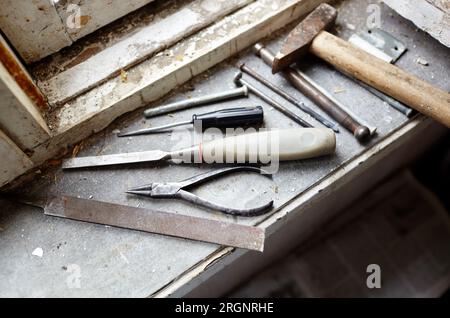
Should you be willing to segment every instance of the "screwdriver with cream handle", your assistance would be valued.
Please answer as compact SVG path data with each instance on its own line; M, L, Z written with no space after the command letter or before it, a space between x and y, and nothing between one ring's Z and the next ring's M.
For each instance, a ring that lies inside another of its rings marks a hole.
M172 151L155 150L149 151L98 156L73 158L63 161L62 169L86 168L90 167L161 161L175 159L187 163L263 163L274 162L274 160L285 161L304 159L334 154L336 146L336 138L334 133L331 129L315 128L295 128L297 129L274 130L268 130L252 133L244 134L203 142L188 148Z
M214 127L221 128L228 128L262 124L264 119L264 112L261 106L255 107L245 107L225 109L202 114L194 114L191 120L187 121L174 123L162 126L143 129L131 132L119 134L118 137L126 137L131 136L144 135L153 133L162 132L175 127L193 124L194 126L197 122L201 122L202 128L203 129Z

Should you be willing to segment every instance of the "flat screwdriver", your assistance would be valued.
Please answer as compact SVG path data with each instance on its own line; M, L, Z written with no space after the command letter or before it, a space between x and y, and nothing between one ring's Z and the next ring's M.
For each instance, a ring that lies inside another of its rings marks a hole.
M142 135L165 131L170 128L186 125L195 124L197 122L201 122L203 129L214 127L220 128L237 127L251 125L258 125L264 122L264 112L262 106L257 106L255 107L245 107L225 109L201 114L194 114L191 120L187 121L179 122L166 125L138 130L136 131L119 134L118 137L124 137Z

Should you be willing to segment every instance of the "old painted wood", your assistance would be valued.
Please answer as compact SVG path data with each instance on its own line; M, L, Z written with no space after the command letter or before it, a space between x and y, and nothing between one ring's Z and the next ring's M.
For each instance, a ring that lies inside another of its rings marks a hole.
M18 176L22 174L33 167L33 163L25 153L19 149L11 139L4 133L0 129L0 152L1 156L0 175L0 187L6 184Z
M56 8L63 21L69 21L69 24L75 27L67 27L67 32L73 41L75 41L118 19L129 13L138 9L155 0L129 0L125 1L121 0L106 0L84 1L76 0L78 1L60 1L56 3Z
M32 149L50 138L50 132L45 121L42 116L41 112L47 108L47 103L41 92L36 86L23 66L0 35L0 128L24 151Z
M112 46L108 47L86 60L39 84L52 104L61 104L90 89L138 63L170 46L230 13L253 1L253 0L210 1L196 0L184 6L167 16L164 12L154 18L152 22L138 31L134 31L131 35L127 34Z
M23 58L28 63L39 60L44 57L59 50L64 47L72 44L72 41L66 29L51 0L15 1L17 0L2 0L0 7L0 28Z
M153 1L154 0L134 0L130 1L108 0L84 1L64 1L42 0L25 1L3 0L0 9L0 27L16 49L27 63L35 62L70 45L75 41L86 35L91 33L105 25Z
M435 38L448 47L450 47L450 2L447 0L383 0L386 4L402 16L411 21L417 26Z

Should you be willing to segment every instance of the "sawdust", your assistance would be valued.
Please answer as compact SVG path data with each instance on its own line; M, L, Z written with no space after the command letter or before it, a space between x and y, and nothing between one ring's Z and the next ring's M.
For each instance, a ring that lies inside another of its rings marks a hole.
M128 80L128 74L125 70L121 69L120 72L120 78L122 83L126 83Z

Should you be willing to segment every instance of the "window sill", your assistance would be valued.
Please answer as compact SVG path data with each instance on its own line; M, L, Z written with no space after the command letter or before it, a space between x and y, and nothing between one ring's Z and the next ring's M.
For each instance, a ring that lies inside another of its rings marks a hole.
M92 134L100 131L105 128L119 116L156 101L174 89L217 64L307 13L324 0L281 0L271 1L259 0L250 4L204 29L182 40L173 46L129 69L126 74L126 80L119 75L112 78L83 94L69 101L49 115L49 125L52 130L53 137L33 150L31 160L37 166L65 151L69 147L74 145Z

